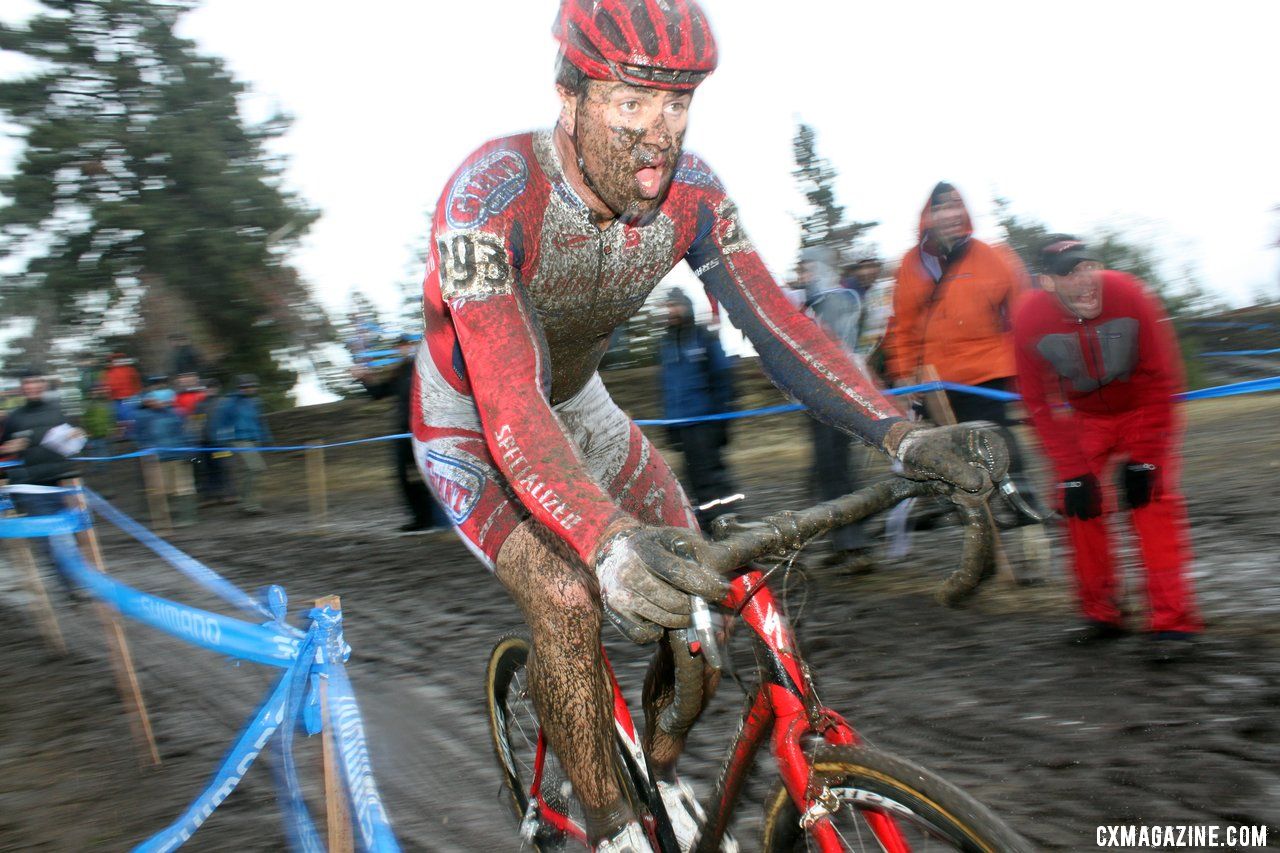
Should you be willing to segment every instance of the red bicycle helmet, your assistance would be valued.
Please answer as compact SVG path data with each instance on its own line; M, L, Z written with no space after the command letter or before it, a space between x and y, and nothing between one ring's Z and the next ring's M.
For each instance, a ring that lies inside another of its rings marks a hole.
M635 86L690 91L700 84L717 66L717 48L704 11L692 0L563 0L552 31L560 44L563 57L592 79L621 81Z

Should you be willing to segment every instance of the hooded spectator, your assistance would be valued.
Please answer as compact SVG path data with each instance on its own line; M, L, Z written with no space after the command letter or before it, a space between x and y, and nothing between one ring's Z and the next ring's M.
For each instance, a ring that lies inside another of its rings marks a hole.
M893 314L884 341L888 379L899 386L919 383L925 366L932 366L942 381L1003 393L1012 392L1016 370L1011 322L1015 302L1028 290L1028 277L1016 255L1005 247L994 247L973 237L970 215L957 189L946 181L935 185L921 213L918 244L900 260L893 296ZM957 422L988 421L997 424L1010 452L1010 473L1025 498L1035 499L1026 476L1019 442L1008 428L1013 422L1007 401L969 392L947 391L946 396ZM1020 516L1018 521L1031 526L1022 533L1023 558L1017 577L1028 582L1040 579L1047 569L1047 540L1042 526Z

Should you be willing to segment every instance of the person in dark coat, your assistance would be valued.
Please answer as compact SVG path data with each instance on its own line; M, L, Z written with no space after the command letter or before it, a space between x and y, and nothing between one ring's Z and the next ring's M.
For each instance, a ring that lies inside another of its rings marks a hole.
M9 481L16 485L57 486L65 479L76 476L74 463L44 443L46 433L66 422L61 406L45 397L49 385L43 375L26 371L21 377L21 393L25 401L20 407L11 411L0 429L0 457L15 456L21 465L6 470ZM59 512L66 507L63 493L13 493L15 506L26 516L47 515ZM70 597L77 597L71 582L59 568L57 575L64 589ZM43 552L56 567L51 551L45 539Z
M692 301L683 291L673 286L666 297L667 331L660 344L665 419L697 418L732 411L735 396L730 362L724 353L716 334L695 322ZM734 496L736 489L723 457L723 450L728 442L728 421L712 420L669 426L668 431L673 445L684 454L686 479L694 502L700 506ZM723 503L696 511L699 524L704 528L717 517L729 510Z
M404 532L413 532L450 527L449 522L422 479L414 458L412 441L408 438L391 441L396 479L411 519L399 529ZM351 372L374 400L395 396L393 429L396 434L409 433L411 391L416 347L414 339L407 335L401 335L398 341L400 359L382 381L375 380L374 372L365 367L352 368Z

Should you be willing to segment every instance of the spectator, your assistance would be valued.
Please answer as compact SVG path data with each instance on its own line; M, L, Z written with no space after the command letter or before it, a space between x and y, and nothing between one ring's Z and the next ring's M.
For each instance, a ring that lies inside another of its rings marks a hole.
M198 376L201 372L201 360L198 352L194 347L185 333L174 333L169 336L169 340L171 349L170 374L174 376L180 376L184 374L193 374Z
M95 388L99 386L101 382L99 364L99 358L91 354L85 354L78 359L77 382L77 389L79 393L81 402L86 405L93 393Z
M1132 275L1103 269L1096 254L1070 235L1050 235L1040 254L1044 290L1032 293L1018 309L1015 324L1018 382L1036 432L1053 465L1070 538L1080 603L1086 623L1072 641L1084 644L1113 639L1125 633L1106 513L1112 503L1108 482L1117 469L1146 570L1152 658L1163 661L1184 657L1201 627L1187 570L1191 555L1184 502L1179 490L1181 424L1172 396L1182 390L1181 357L1170 326L1156 299ZM1068 406L1055 410L1054 405L1061 398Z
M404 533L450 527L450 525L422 479L414 458L412 440L405 438L392 441L392 453L397 483L402 493L411 520L400 528ZM392 430L399 435L409 433L411 396L416 348L413 337L401 334L398 340L399 359L388 375L381 381L375 381L372 372L364 366L352 368L351 373L364 387L374 400L395 396Z
M250 373L238 377L237 391L226 396L216 412L216 433L218 442L241 448L234 455L239 461L239 469L236 476L241 509L247 514L256 515L262 512L258 482L266 469L266 464L255 448L271 441L270 433L261 412L258 379Z
M140 449L181 448L189 446L191 442L182 418L173 408L175 393L168 389L157 389L145 393L135 423L136 439ZM171 498L175 527L189 526L195 522L197 509L192 463L193 453L188 450L160 450L157 459L162 482L153 485Z
M10 482L14 484L45 486L58 486L63 479L75 476L74 466L66 456L54 450L45 443L46 435L51 430L66 423L61 407L43 398L48 387L46 379L38 373L29 370L21 375L20 391L24 401L21 406L11 411L0 429L0 456L16 456L21 464L7 471ZM16 493L12 495L17 507L27 516L55 514L66 507L62 494ZM77 597L70 580L58 569L59 580L69 596ZM45 550L52 563L52 555L46 543Z
M141 393L142 385L141 378L132 360L123 353L118 352L112 354L109 365L104 374L103 380L107 387L110 397L117 405L117 420L125 420L121 415L120 406L122 402L136 397Z
M185 420L190 418L196 408L206 395L206 389L201 384L197 374L189 372L177 375L177 390L174 405L175 411Z
M864 353L860 351L860 342L866 317L865 304L856 286L848 286L840 280L833 251L826 246L804 248L798 268L798 278L804 289L806 307L823 328L838 342L855 362L865 369ZM813 460L811 483L817 500L831 500L858 489L861 460L853 458L850 435L814 418L809 418ZM830 537L832 551L823 562L825 566L853 575L869 573L876 568L868 540L861 521L831 530Z
M24 400L23 404L9 413L0 432L0 455L16 455L22 464L10 473L10 482L33 485L57 485L59 481L73 475L73 465L66 457L42 443L48 430L67 422L59 404L45 399L48 383L44 376L34 371L27 371L21 377L20 391ZM63 503L59 497L56 502L60 509ZM39 494L20 497L39 498ZM39 500L28 503L40 504Z
M672 286L666 297L667 331L660 344L664 409L666 419L694 418L731 411L735 402L731 364L724 353L717 336L695 322L692 301L681 289ZM683 452L686 476L694 501L701 506L733 496L736 490L723 458L723 448L728 444L728 421L716 420L669 426L668 432L674 447ZM699 524L704 527L728 509L723 503L696 511Z
M1028 290L1027 274L1011 249L993 247L972 237L971 219L958 191L948 182L935 185L921 214L918 245L902 258L895 281L892 316L885 339L886 371L891 382L899 386L920 383L924 366L933 366L942 381L1009 393L1016 372L1010 321L1015 301ZM958 423L982 420L996 423L1010 450L1010 473L1025 498L1034 501L1033 489L1026 479L1020 445L1009 427L1013 424L1006 401L970 393L946 391L947 399ZM1045 573L1047 537L1038 523L1022 533L1023 561L1018 579L1034 582Z
M85 402L81 423L88 439L86 456L109 457L112 447L112 441L119 435L115 414L115 409L110 400L108 390L101 382L92 387ZM96 462L89 465L90 473L95 473L103 463Z
M845 268L842 285L853 290L861 299L861 319L857 353L863 357L877 374L883 375L884 360L882 342L892 310L893 287L891 280L882 278L883 264L874 251L861 253L854 263Z
M232 503L236 499L231 495L229 461L232 454L226 451L215 451L210 449L219 446L217 434L216 413L221 402L221 383L215 379L209 379L205 386L205 394L193 409L187 430L204 450L197 458L196 470L197 490L204 503Z

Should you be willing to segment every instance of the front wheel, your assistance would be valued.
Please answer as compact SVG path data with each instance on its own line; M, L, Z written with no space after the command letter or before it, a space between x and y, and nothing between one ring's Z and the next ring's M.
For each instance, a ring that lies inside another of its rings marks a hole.
M822 786L829 795L830 821L846 851L879 851L890 849L917 851L964 851L968 853L1018 853L1031 850L1030 845L972 797L923 768L905 760L864 746L821 746L811 759L815 788ZM788 853L819 849L802 824L801 815L784 786L779 785L766 804L763 850L769 853ZM904 845L881 837L896 831Z

